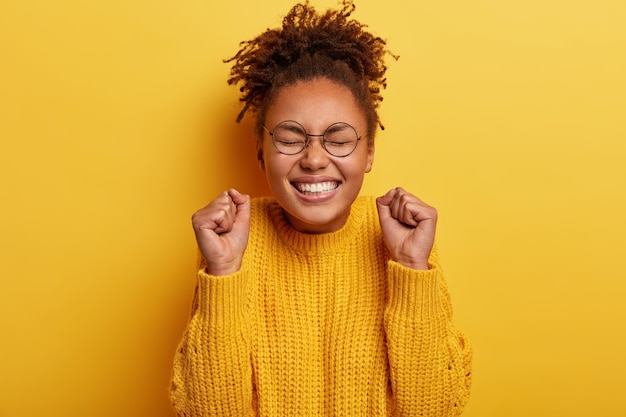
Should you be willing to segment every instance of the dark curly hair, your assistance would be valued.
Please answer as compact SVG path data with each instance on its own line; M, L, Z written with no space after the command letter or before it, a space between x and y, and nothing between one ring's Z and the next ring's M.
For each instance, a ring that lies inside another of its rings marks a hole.
M252 40L242 42L236 55L224 62L233 63L228 80L229 85L240 85L241 101L244 105L237 118L238 123L249 109L257 115L256 129L257 141L263 136L262 126L267 109L281 89L298 81L304 81L324 77L348 87L366 114L368 125L368 136L372 141L378 124L382 129L377 112L377 107L382 100L381 91L386 85L384 58L386 54L393 56L386 47L386 41L365 31L366 26L349 18L356 8L352 0L343 0L340 10L328 10L320 15L308 1L294 5L284 18L281 28L269 29Z

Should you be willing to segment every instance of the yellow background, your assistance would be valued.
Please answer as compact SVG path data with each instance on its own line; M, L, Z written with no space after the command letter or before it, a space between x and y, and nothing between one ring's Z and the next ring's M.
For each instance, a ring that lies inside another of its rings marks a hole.
M257 196L266 192L255 160L249 122L233 123L239 108L236 88L226 86L228 67L220 61L236 52L238 43L278 24L292 1L257 1L38 0L26 2L4 1L0 9L0 199L0 336L0 416L172 416L166 395L172 356L187 319L194 283L195 244L189 216L223 189L233 186ZM626 3L622 0L435 1L359 0L356 17L386 39L400 60L390 62L382 118L387 129L378 135L375 169L367 178L363 193L379 195L400 184L440 209L439 244L453 298L456 324L469 334L475 349L473 392L465 416L625 416L626 361L624 355L626 305ZM326 0L314 3L324 8L337 2Z

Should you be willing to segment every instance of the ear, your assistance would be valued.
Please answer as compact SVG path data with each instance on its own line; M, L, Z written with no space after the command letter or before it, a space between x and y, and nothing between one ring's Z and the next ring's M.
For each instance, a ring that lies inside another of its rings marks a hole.
M258 147L257 150L257 157L260 169L264 172L265 171L265 167L263 151L262 147Z
M365 169L365 173L367 173L371 172L374 160L375 148L374 144L370 144L372 145L368 145L368 149L367 160Z

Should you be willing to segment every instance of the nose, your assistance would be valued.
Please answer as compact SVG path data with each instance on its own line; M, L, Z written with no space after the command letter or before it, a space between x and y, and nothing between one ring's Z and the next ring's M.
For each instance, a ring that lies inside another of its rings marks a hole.
M309 135L309 140L305 148L301 153L300 164L303 168L314 170L320 169L326 167L330 160L330 156L324 148L323 143L322 135Z

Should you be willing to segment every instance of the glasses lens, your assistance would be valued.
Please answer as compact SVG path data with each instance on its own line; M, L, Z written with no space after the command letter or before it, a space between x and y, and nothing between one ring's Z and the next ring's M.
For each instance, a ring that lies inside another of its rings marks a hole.
M354 128L346 123L340 122L331 125L324 133L324 145L328 153L334 156L341 157L347 156L353 152L357 145L358 140L358 136Z
M279 152L284 154L291 155L296 154L302 151L306 145L307 136L304 128L299 123L292 121L286 121L278 124L274 129L273 135L272 137L274 145Z

